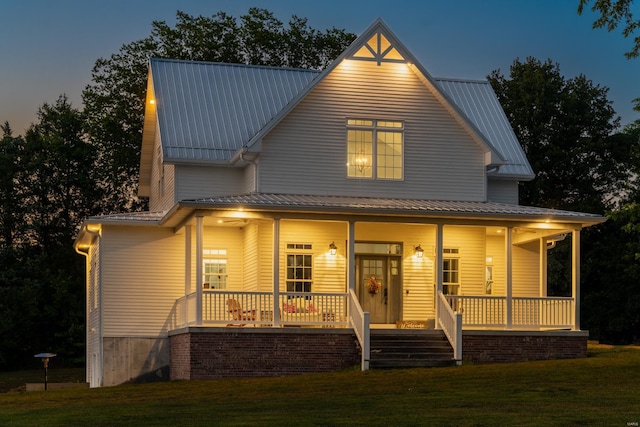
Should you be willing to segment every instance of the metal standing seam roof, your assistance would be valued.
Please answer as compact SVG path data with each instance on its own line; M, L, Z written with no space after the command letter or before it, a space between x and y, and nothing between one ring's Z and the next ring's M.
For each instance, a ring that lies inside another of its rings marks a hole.
M446 217L457 216L473 218L498 216L502 218L525 219L552 219L593 224L605 221L605 217L595 214L492 202L454 201L446 201L411 199L394 199L363 197L281 194L252 193L247 194L194 199L180 201L171 211L139 212L94 216L87 219L90 223L115 223L124 224L128 223L157 225L168 221L180 208L207 209L234 209L240 207L259 210L272 210L314 212L320 211L345 214L350 213L355 214L366 213L415 216L420 215L432 217L442 216Z
M164 158L168 161L227 161L297 96L320 75L320 71L245 65L162 59L151 59L151 65ZM529 179L533 177L533 172L488 81L443 79L439 77L436 82L467 117L494 146L508 162L494 175Z
M508 161L493 175L502 176L510 176L534 178L534 173L506 116L493 89L488 81L472 80L462 80L435 78L441 88L503 156Z
M571 211L489 202L457 201L443 201L412 199L395 199L360 197L307 195L253 193L242 195L214 197L180 201L178 205L193 207L234 207L279 209L290 210L295 207L305 211L322 210L349 212L356 212L360 209L365 209L369 213L373 212L378 213L418 215L422 214L430 216L439 215L447 216L460 215L471 217L483 216L522 217L544 219L548 218L561 219L574 222L579 221L585 221L591 223L597 223L606 220L601 215Z
M150 63L153 79L158 118L164 159L169 162L182 160L227 161L317 76L319 71L260 66L160 59L151 59Z

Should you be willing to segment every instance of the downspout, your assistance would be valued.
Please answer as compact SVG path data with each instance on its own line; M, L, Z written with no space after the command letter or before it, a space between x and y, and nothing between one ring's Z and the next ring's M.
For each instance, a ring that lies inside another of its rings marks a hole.
M98 387L102 387L103 375L103 351L102 328L103 321L102 300L102 294L103 290L102 281L102 270L101 266L102 260L100 255L98 261L99 265L97 266L99 275L96 279L100 282L98 298L98 329L94 332L98 334L99 379ZM85 265L88 265L89 261L89 249L85 252L80 249L77 245L74 245L75 252L85 257ZM95 237L98 244L101 237L100 231L92 231L85 225L84 230L86 233ZM89 334L93 332L88 328L85 332L85 340L89 342ZM87 308L85 323L87 327L89 326L89 311ZM91 361L91 357L88 353L89 350L87 345L85 357L86 357L87 362ZM87 307L92 302L86 300ZM84 374L88 376L89 371ZM91 378L95 380L92 373ZM94 288L96 285L94 282Z
M254 167L254 191L252 191L256 193L259 192L259 182L258 167L258 163L254 160L250 160L245 158L244 155L248 152L248 148L247 146L243 146L241 151L240 154L240 159L247 162L252 164Z

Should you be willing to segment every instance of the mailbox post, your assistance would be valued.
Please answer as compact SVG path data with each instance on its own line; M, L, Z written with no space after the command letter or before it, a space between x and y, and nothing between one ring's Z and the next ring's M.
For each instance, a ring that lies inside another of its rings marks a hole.
M49 359L54 357L57 355L53 353L40 353L33 356L42 360L44 369L44 388L45 392L47 390L48 376L48 365Z

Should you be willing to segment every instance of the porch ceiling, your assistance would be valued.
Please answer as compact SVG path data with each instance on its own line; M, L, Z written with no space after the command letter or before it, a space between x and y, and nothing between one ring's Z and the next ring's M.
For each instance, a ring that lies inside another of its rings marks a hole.
M491 202L445 201L410 199L392 199L368 197L359 197L254 193L250 194L215 197L181 201L160 220L160 225L177 227L199 210L224 211L237 211L237 218L250 218L257 213L271 216L275 213L291 213L336 215L336 220L340 216L381 216L414 218L445 219L528 221L539 223L543 227L546 222L559 222L577 224L585 227L606 221L605 217L594 214Z

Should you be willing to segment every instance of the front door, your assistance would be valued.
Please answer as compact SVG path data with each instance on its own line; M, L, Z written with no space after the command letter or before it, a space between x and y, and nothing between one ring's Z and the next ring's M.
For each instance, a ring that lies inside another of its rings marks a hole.
M379 324L394 323L399 320L400 308L400 294L401 288L399 267L400 261L395 257L368 255L360 255L356 257L357 275L357 292L363 311L370 313L370 324Z

